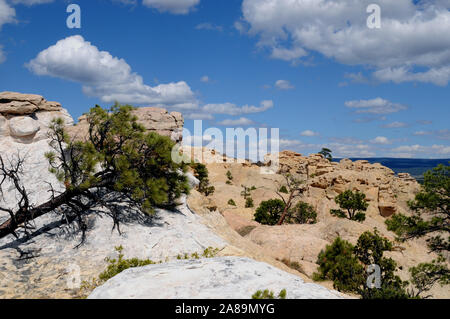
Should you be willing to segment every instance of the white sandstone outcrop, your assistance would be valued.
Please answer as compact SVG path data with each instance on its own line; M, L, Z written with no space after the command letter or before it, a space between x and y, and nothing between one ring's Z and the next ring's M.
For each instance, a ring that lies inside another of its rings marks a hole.
M28 144L47 139L48 128L52 119L57 118L63 118L66 125L73 125L73 120L69 113L57 102L49 102L39 95L31 94L25 94L13 92L0 92L0 140L3 144L7 142L12 142L24 144Z
M97 288L90 294L89 299L216 299L249 299L258 290L268 289L278 294L282 289L286 289L288 299L332 299L343 298L342 294L327 289L319 285L305 282L299 277L283 271L265 263L255 261L249 258L235 257L220 257L207 259L180 261L129 269L112 278L103 285Z

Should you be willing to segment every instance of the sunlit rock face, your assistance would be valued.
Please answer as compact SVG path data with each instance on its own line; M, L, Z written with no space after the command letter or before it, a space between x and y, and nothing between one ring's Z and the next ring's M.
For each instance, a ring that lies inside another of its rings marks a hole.
M343 295L316 284L306 283L299 277L283 271L270 265L247 258L237 257L220 257L209 259L178 261L157 265L152 265L133 269L129 269L114 277L103 285L94 290L88 299L129 299L134 298L147 299L249 299L258 290L269 289L277 294L283 289L287 290L287 299L332 299L343 298Z

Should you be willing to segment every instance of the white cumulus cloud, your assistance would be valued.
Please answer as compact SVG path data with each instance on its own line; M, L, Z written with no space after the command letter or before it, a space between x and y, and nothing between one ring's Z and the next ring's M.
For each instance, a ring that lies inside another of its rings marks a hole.
M267 47L273 52L272 56L283 60L296 59L312 52L316 52L344 64L370 66L374 71L374 77L382 81L404 82L409 81L429 82L439 85L446 85L450 78L450 10L450 2L439 0L416 1L406 0L379 0L375 2L381 7L381 29L371 29L367 27L367 19L370 15L365 11L372 0L244 0L242 6L242 19L250 25L249 34L259 35L259 45Z
M276 80L275 87L276 87L281 90L287 90L294 89L294 87L289 81L285 80L278 80L277 82Z
M391 144L391 142L388 138L381 136L379 136L369 142L372 142L370 143L383 145Z
M8 4L5 0L0 0L0 30L5 23L11 23L15 22L15 18L16 14L15 9Z
M368 100L358 100L348 101L344 104L349 108L355 109L357 114L358 113L387 114L394 113L407 109L407 106L396 103L391 102L379 97L374 99Z
M85 94L97 97L106 102L118 101L124 103L152 104L158 106L170 107L180 109L194 109L198 106L194 94L186 82L182 81L174 83L163 84L153 87L144 84L143 78L132 70L125 60L112 56L108 51L101 51L81 36L77 35L61 40L38 54L36 58L27 63L27 67L37 75L45 75L81 83Z
M197 6L200 2L200 0L143 0L143 5L152 8L156 9L161 12L168 12L174 14L187 14Z
M235 104L231 103L215 104L208 104L203 106L202 110L205 112L215 113L218 114L237 115L257 113L263 112L273 107L274 106L273 101L269 100L265 100L260 103L260 106L246 105L240 107Z

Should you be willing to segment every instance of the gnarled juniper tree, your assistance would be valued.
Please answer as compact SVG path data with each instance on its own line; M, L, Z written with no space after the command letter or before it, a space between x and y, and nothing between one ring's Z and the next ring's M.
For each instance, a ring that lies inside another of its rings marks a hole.
M22 227L26 230L31 220L51 212L64 212L64 218L78 221L84 239L86 227L84 219L86 214L95 207L105 208L104 211L113 218L114 225L120 233L119 223L121 214L129 209L137 209L147 215L152 215L156 207L169 208L181 194L189 191L187 180L183 173L186 169L186 164L173 162L170 154L175 143L168 138L152 132L148 133L131 113L133 106L115 104L109 111L97 106L91 109L87 116L89 127L87 139L80 141L71 140L65 130L63 119L55 119L49 129L50 146L54 149L45 155L50 165L50 170L65 187L60 193L52 188L50 200L35 207L31 202L28 188L22 182L24 158L7 161L0 155L0 192L7 182L13 185L19 196L17 208L0 207L0 211L7 212L11 217L0 226L0 239L12 233L16 237L18 228Z

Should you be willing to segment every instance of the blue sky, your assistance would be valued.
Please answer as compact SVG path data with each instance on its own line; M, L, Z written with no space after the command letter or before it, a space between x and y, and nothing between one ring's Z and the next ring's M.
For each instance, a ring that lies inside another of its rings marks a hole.
M49 0L0 0L0 90L42 94L47 100L59 101L76 118L96 104L108 107L115 100L140 106L158 106L182 112L186 119L186 127L192 131L194 119L204 119L203 127L271 127L280 128L281 148L308 154L329 146L337 157L395 157L450 158L450 92L448 84L450 75L450 0L413 1L377 1L381 9L381 29L368 29L366 8L372 1L334 0L192 0L81 0L77 1ZM81 29L68 29L66 8L72 2L81 7Z

